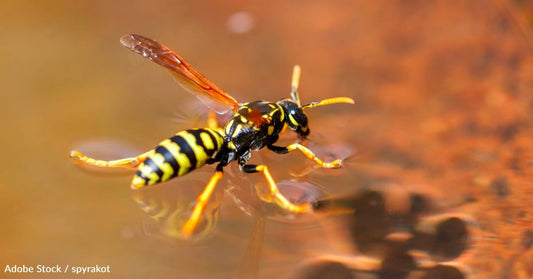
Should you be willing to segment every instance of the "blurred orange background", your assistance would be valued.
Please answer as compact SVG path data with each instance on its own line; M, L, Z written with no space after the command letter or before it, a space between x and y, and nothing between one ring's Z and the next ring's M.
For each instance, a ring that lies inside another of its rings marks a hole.
M142 227L147 217L133 200L129 184L132 173L83 171L68 160L69 149L79 148L110 159L119 154L129 156L146 151L176 131L202 123L188 121L202 111L202 106L158 67L123 48L117 39L128 33L141 34L162 42L241 102L263 99L274 101L288 97L292 65L299 64L302 68L300 95L304 103L337 96L353 97L357 104L328 106L309 110L313 149L324 158L348 157L342 170L306 170L311 164L296 153L283 158L262 151L253 158L270 165L277 181L295 180L287 169L305 173L298 181L313 184L333 196L379 187L423 193L435 201L433 212L461 214L471 221L469 247L455 260L469 278L531 278L533 274L532 176L533 42L533 2L526 1L296 1L246 2L240 1L4 1L0 19L2 99L0 105L5 125L2 137L0 219L5 228L0 232L1 265L110 265L112 274L95 274L90 278L273 278L296 271L301 263L338 250L338 238L335 245L323 239L324 222L317 220L262 219L245 214L228 194L221 198L220 221L215 231L205 240L190 243L150 237ZM192 201L213 170L208 167L187 178L181 178L160 187L180 188L191 182L198 190L189 194ZM261 177L241 178L236 167L230 170L244 185L227 180L223 185L251 188ZM6 278L71 278L76 275L38 274L26 275L3 273ZM262 230L256 263L246 261L258 230Z

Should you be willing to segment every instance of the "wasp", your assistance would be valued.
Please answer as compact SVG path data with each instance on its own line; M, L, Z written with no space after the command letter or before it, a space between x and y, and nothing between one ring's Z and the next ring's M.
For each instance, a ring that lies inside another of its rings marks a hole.
M307 157L315 161L320 168L341 168L342 161L338 159L331 162L325 162L320 159L310 150L299 143L294 143L287 146L274 145L285 126L294 131L301 140L305 139L310 133L307 116L303 110L310 108L337 103L355 103L351 98L337 97L301 105L298 90L301 71L299 65L293 68L291 97L274 102L260 100L246 103L240 103L227 93L205 77L174 52L162 44L143 36L132 34L121 37L120 42L128 49L164 67L183 88L204 100L209 105L215 103L233 111L233 116L222 129L216 126L216 119L207 122L209 127L190 129L178 132L173 136L160 142L158 146L151 150L135 157L106 161L94 159L74 150L70 154L71 159L83 164L101 167L119 167L137 169L130 186L135 189L167 181L173 177L182 176L206 164L216 164L215 172L197 199L191 215L181 229L183 236L188 237L193 234L209 199L218 183L223 176L223 168L236 160L242 172L249 173L262 173L267 183L264 189L257 189L258 194L262 200L273 203L290 212L297 213L311 212L313 208L310 203L294 204L281 194L267 166L248 164L252 152L266 147L277 154L285 154L298 149Z

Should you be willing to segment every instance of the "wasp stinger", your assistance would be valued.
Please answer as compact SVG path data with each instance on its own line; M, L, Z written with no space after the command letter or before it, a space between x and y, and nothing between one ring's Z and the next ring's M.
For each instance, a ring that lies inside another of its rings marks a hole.
M302 139L309 135L308 119L303 109L338 103L354 104L352 99L345 97L332 98L301 105L297 90L300 77L300 67L295 65L293 73L291 98L281 100L277 102L257 101L241 104L193 68L179 56L163 45L143 36L131 34L122 37L120 41L124 46L162 66L188 91L211 102L216 102L232 109L235 113L223 129L217 128L213 120L211 127L190 129L178 132L173 136L162 141L157 147L139 156L111 161L97 160L86 156L77 151L72 151L70 155L71 159L87 165L103 167L120 167L138 169L130 186L135 189L166 181L174 177L183 175L206 164L216 164L216 170L203 191L198 197L192 214L182 228L183 236L188 237L193 233L210 197L223 174L223 167L236 160L243 172L250 173L261 172L267 181L267 189L257 189L262 200L275 203L284 209L296 213L312 212L312 204L294 204L281 194L266 165L253 165L247 164L252 152L266 147L276 153L282 154L298 150L324 168L336 168L341 166L341 160L325 162L316 157L314 153L300 143L294 143L284 147L274 145L279 138L279 134L286 125Z

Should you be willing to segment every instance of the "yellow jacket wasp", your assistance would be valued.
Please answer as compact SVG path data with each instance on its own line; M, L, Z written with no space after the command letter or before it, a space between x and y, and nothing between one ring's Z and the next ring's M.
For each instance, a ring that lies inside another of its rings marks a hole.
M197 202L190 217L182 228L183 236L188 237L193 233L216 185L223 175L223 167L236 160L242 171L247 173L262 172L267 182L267 188L257 192L263 200L275 203L285 210L296 213L303 213L312 211L312 205L307 203L297 205L292 203L280 193L266 165L252 165L247 163L251 156L251 152L265 147L279 154L284 154L294 150L300 150L304 155L313 160L322 168L336 168L341 166L341 159L330 162L323 162L308 149L297 142L284 147L274 145L285 125L297 133L299 138L304 139L309 134L308 119L303 109L338 103L355 103L352 99L344 97L333 98L301 105L297 90L300 77L300 67L295 65L293 73L291 98L281 100L275 103L264 101L257 101L241 104L193 68L179 56L163 45L151 39L138 35L124 35L120 41L125 47L162 66L174 77L182 87L194 94L231 108L235 113L223 129L216 128L215 121L210 121L212 127L183 130L163 141L154 149L135 157L109 161L97 160L86 156L77 151L71 151L70 159L84 164L101 167L121 167L138 169L130 186L135 189L166 181L174 177L183 175L206 164L216 164L216 171L201 194L197 197Z

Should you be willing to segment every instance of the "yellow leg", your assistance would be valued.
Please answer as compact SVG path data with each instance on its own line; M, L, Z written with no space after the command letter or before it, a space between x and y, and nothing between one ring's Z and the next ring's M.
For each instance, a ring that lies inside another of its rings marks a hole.
M304 146L297 143L295 143L288 146L287 147L288 152L292 151L296 149L300 150L304 155L310 159L314 160L320 167L327 168L338 168L342 166L342 160L340 159L330 162L325 162L316 157L316 155L310 150Z
M201 194L197 199L197 202L194 208L191 216L182 228L182 233L184 237L189 237L193 234L198 223L209 199L213 192L217 184L223 175L222 171L217 171L211 178L209 182Z
M88 157L81 153L73 149L70 154L70 158L74 161L83 164L92 166L103 167L115 167L132 168L136 168L149 156L154 153L154 150L151 150L136 157L126 158L117 160L109 161L99 160Z
M211 110L208 114L207 121L207 127L216 131L217 131L222 134L224 133L223 129L224 128L219 126L217 118L216 113L212 111Z
M284 196L280 192L277 186L268 169L266 165L247 165L243 167L244 171L248 173L258 172L262 172L265 177L267 181L268 188L264 190L264 187L257 183L256 188L257 192L261 199L267 202L275 203L282 208L291 212L298 213L304 213L312 211L312 206L307 203L296 205L292 203Z

